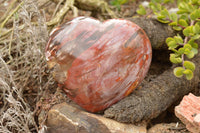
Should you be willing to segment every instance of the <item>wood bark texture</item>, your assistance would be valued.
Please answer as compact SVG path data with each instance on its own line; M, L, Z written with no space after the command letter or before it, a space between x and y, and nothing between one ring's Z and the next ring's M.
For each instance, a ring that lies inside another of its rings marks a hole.
M186 94L190 92L195 88L197 88L198 84L200 81L200 54L199 54L192 60L196 65L196 69L194 73L194 78L190 81L189 81L184 78L178 78L173 75L173 70L172 68L168 70L167 70L147 84L146 84L140 89L133 91L133 93L119 102L115 104L106 110L105 109L104 115L105 117L114 119L120 122L124 122L133 123L154 118L158 116L161 112L165 111L171 104Z
M146 133L146 126L137 126L130 124L126 124L120 123L110 119L105 118L99 115L91 114L93 113L88 113L72 106L66 103L62 103L56 105L52 107L48 113L48 117L46 122L46 126L48 127L46 131L48 133L94 133Z

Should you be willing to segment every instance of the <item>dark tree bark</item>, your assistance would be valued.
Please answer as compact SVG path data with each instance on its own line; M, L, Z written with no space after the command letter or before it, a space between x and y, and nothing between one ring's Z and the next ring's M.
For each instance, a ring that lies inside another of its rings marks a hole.
M184 78L178 78L173 75L173 69L166 70L166 71L150 82L146 84L140 89L133 91L133 93L119 102L112 106L106 110L105 109L104 115L105 117L114 119L121 122L133 123L154 118L158 116L161 112L165 111L171 104L177 100L193 90L198 87L198 83L200 82L200 54L198 54L193 60L193 61L196 65L196 69L194 73L194 78L190 81L189 81Z

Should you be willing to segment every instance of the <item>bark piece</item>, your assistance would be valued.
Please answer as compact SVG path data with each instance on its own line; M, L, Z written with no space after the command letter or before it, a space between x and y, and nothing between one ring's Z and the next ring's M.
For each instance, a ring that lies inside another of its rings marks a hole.
M107 2L103 0L72 0L76 3L74 5L78 7L79 9L95 12L101 12L103 14L107 14L112 18L117 18L116 13L115 15L114 11L111 10ZM56 3L59 3L59 0L50 0Z
M146 127L144 126L137 126L130 124L125 124L117 122L113 120L102 117L102 116L89 113L85 112L66 103L62 103L54 106L52 108L48 113L48 117L46 122L47 130L48 133L67 133L65 132L72 133L121 133L146 133Z
M197 97L191 93L189 95L185 96L184 97L180 104L179 105L175 107L175 113L178 118L186 125L186 127L190 132L195 133L200 133L200 97Z
M140 89L133 91L133 93L119 102L115 104L103 112L105 117L114 119L120 122L129 122L133 123L154 118L158 116L161 112L165 111L171 104L183 96L188 93L193 89L198 86L200 73L199 71L200 69L200 54L199 54L192 60L196 65L196 72L195 70L194 75L195 77L190 81L189 81L184 78L178 78L173 75L173 69L171 69L167 70L147 84L146 84Z

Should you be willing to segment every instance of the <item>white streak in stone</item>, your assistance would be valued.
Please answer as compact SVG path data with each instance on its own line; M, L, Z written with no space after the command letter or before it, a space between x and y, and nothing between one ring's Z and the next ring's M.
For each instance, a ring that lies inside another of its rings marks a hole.
M74 125L78 126L79 124L79 123L74 121L71 119L70 119L61 113L57 110L54 110L59 113L59 115L64 117L65 118Z

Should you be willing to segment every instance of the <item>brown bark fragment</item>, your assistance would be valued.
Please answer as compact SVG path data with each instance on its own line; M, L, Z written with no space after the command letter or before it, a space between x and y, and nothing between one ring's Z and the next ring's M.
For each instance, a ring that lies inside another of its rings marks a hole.
M197 97L190 93L189 95L185 96L184 97L180 104L179 105L175 107L175 113L178 118L186 125L186 127L190 132L195 133L200 133L200 97Z
M62 103L54 106L52 108L48 113L48 117L46 122L46 126L48 127L46 132L51 133L100 133L137 133L135 132L142 133L146 133L146 127L144 126L137 126L130 124L126 124L120 123L110 119L105 118L99 115L97 115L90 113L85 112L66 103Z

